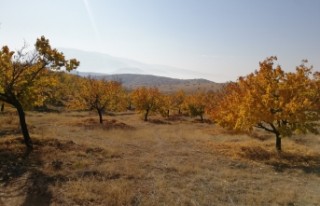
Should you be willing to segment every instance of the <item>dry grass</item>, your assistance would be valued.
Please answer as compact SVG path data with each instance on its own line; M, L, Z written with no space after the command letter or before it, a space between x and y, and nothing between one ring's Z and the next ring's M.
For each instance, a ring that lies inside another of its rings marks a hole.
M209 142L207 145L210 150L223 154L232 158L233 159L243 161L253 161L257 163L262 163L273 166L276 170L281 171L285 169L301 169L308 173L320 173L320 153L313 150L305 146L297 144L291 141L285 142L285 147L283 152L279 153L274 149L274 142L270 141L265 142L261 142L253 140L248 141L234 142L227 142L218 144Z
M172 120L165 120L160 117L151 117L152 122L144 122L135 113L121 113L105 117L107 121L100 125L96 114L87 112L71 112L69 113L27 113L27 119L35 146L34 151L27 155L22 144L17 119L14 113L0 114L0 205L319 205L320 199L320 159L319 150L320 140L319 136L296 137L283 140L283 153L279 155L274 149L273 137L259 131L250 136L246 134L237 134L226 131L212 124L194 123L192 119L184 118Z

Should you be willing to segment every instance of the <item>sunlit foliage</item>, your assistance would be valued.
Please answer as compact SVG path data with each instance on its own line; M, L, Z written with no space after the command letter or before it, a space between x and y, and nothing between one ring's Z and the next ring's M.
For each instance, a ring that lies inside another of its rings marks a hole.
M260 69L244 77L240 77L238 81L229 85L225 91L225 95L218 104L211 112L211 117L221 125L230 129L250 131L255 127L260 128L272 133L276 135L276 150L281 151L281 138L294 135L292 133L305 133L309 132L314 133L318 133L318 120L320 119L319 110L319 88L316 83L317 78L312 78L312 67L306 66L306 61L296 68L296 72L284 72L280 66L275 66L276 57L271 57L260 63Z
M37 39L35 46L35 50L31 51L26 51L26 47L17 52L11 51L8 46L3 46L0 52L0 100L14 106L17 110L19 115L21 127L25 142L28 147L32 149L32 143L30 138L25 120L24 108L29 108L33 106L38 106L42 104L46 98L46 96L50 91L46 90L47 86L56 83L50 74L52 70L58 70L62 67L66 67L67 72L74 69L80 64L76 59L66 60L63 54L57 50L52 48L49 43L49 40L43 36Z
M78 94L74 95L69 104L72 108L93 110L97 111L99 117L99 121L102 125L103 121L103 113L106 112L117 111L121 111L126 108L126 104L125 93L121 83L114 81L109 81L102 79L95 79L91 77L87 78L78 79L79 83L80 90L78 90Z
M188 96L187 97L185 103L186 107L188 110L190 115L194 117L199 116L201 121L205 121L203 117L205 113L208 100L206 93L199 91L195 92L195 93Z
M158 112L160 107L161 107L162 102L161 95L160 91L156 88L152 88L140 87L133 91L131 96L135 109L139 112L144 112L144 121L148 121L148 117L150 113L154 113Z

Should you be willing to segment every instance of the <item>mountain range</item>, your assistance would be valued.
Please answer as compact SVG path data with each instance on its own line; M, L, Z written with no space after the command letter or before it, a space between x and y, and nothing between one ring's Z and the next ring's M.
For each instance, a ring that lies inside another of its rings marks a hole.
M222 83L217 83L204 79L180 79L158 76L153 75L131 74L120 74L108 75L100 73L80 72L76 71L72 73L82 76L90 76L94 78L103 78L107 80L112 80L121 82L124 87L130 90L143 86L148 87L156 87L160 89L160 91L164 92L169 93L177 91L181 89L188 93L198 91L198 90L203 91L216 91L222 88L226 84Z
M159 88L162 92L172 92L181 89L187 92L192 92L198 90L206 91L210 90L215 91L221 88L225 84L221 83L217 83L201 78L194 78L205 75L195 72L186 70L168 66L147 64L129 59L114 57L110 55L101 53L84 51L74 49L60 48L67 58L77 58L80 62L80 67L72 73L82 76L91 76L95 78L104 78L108 80L116 80L122 82L123 86L129 89L134 89L142 86ZM178 78L172 78L174 77L180 77Z

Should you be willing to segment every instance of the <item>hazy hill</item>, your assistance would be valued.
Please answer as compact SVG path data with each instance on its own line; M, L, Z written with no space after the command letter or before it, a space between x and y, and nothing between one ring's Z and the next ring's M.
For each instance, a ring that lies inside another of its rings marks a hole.
M98 78L104 78L108 80L114 80L122 82L125 87L129 89L133 89L141 86L152 87L158 87L161 91L166 92L172 92L181 89L185 90L186 92L190 92L198 90L207 91L211 90L215 91L221 88L225 84L221 83L217 83L204 79L180 79L158 76L152 75L130 74L118 74L108 75L99 73L77 72L78 75L85 76L92 76Z
M206 77L207 75L201 73L173 67L164 65L158 65L148 64L133 60L124 58L115 57L107 54L95 52L91 52L74 49L66 48L58 48L63 52L67 58L77 58L80 62L80 66L77 71L84 72L95 72L109 74L136 74L153 75L171 77L176 77L186 79L198 78L202 77Z
M223 84L203 79L193 79L205 75L200 73L182 69L163 65L153 65L140 62L134 60L116 57L106 54L95 52L82 51L80 50L65 48L59 48L68 58L75 57L80 61L80 66L76 72L78 75L85 76L89 75L99 77L104 77L110 80L116 80L121 81L126 88L133 89L140 86L157 87L164 92L170 92L182 89L188 92L191 92L197 90L216 90L222 87ZM170 78L172 77L178 77L182 79Z

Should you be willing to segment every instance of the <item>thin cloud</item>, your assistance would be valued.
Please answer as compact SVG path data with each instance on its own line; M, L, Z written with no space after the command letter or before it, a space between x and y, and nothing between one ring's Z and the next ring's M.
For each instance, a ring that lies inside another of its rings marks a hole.
M89 18L91 25L98 40L100 41L101 37L100 39L100 34L98 28L97 28L95 20L89 4L88 0L83 0L83 2L87 12L87 14Z

